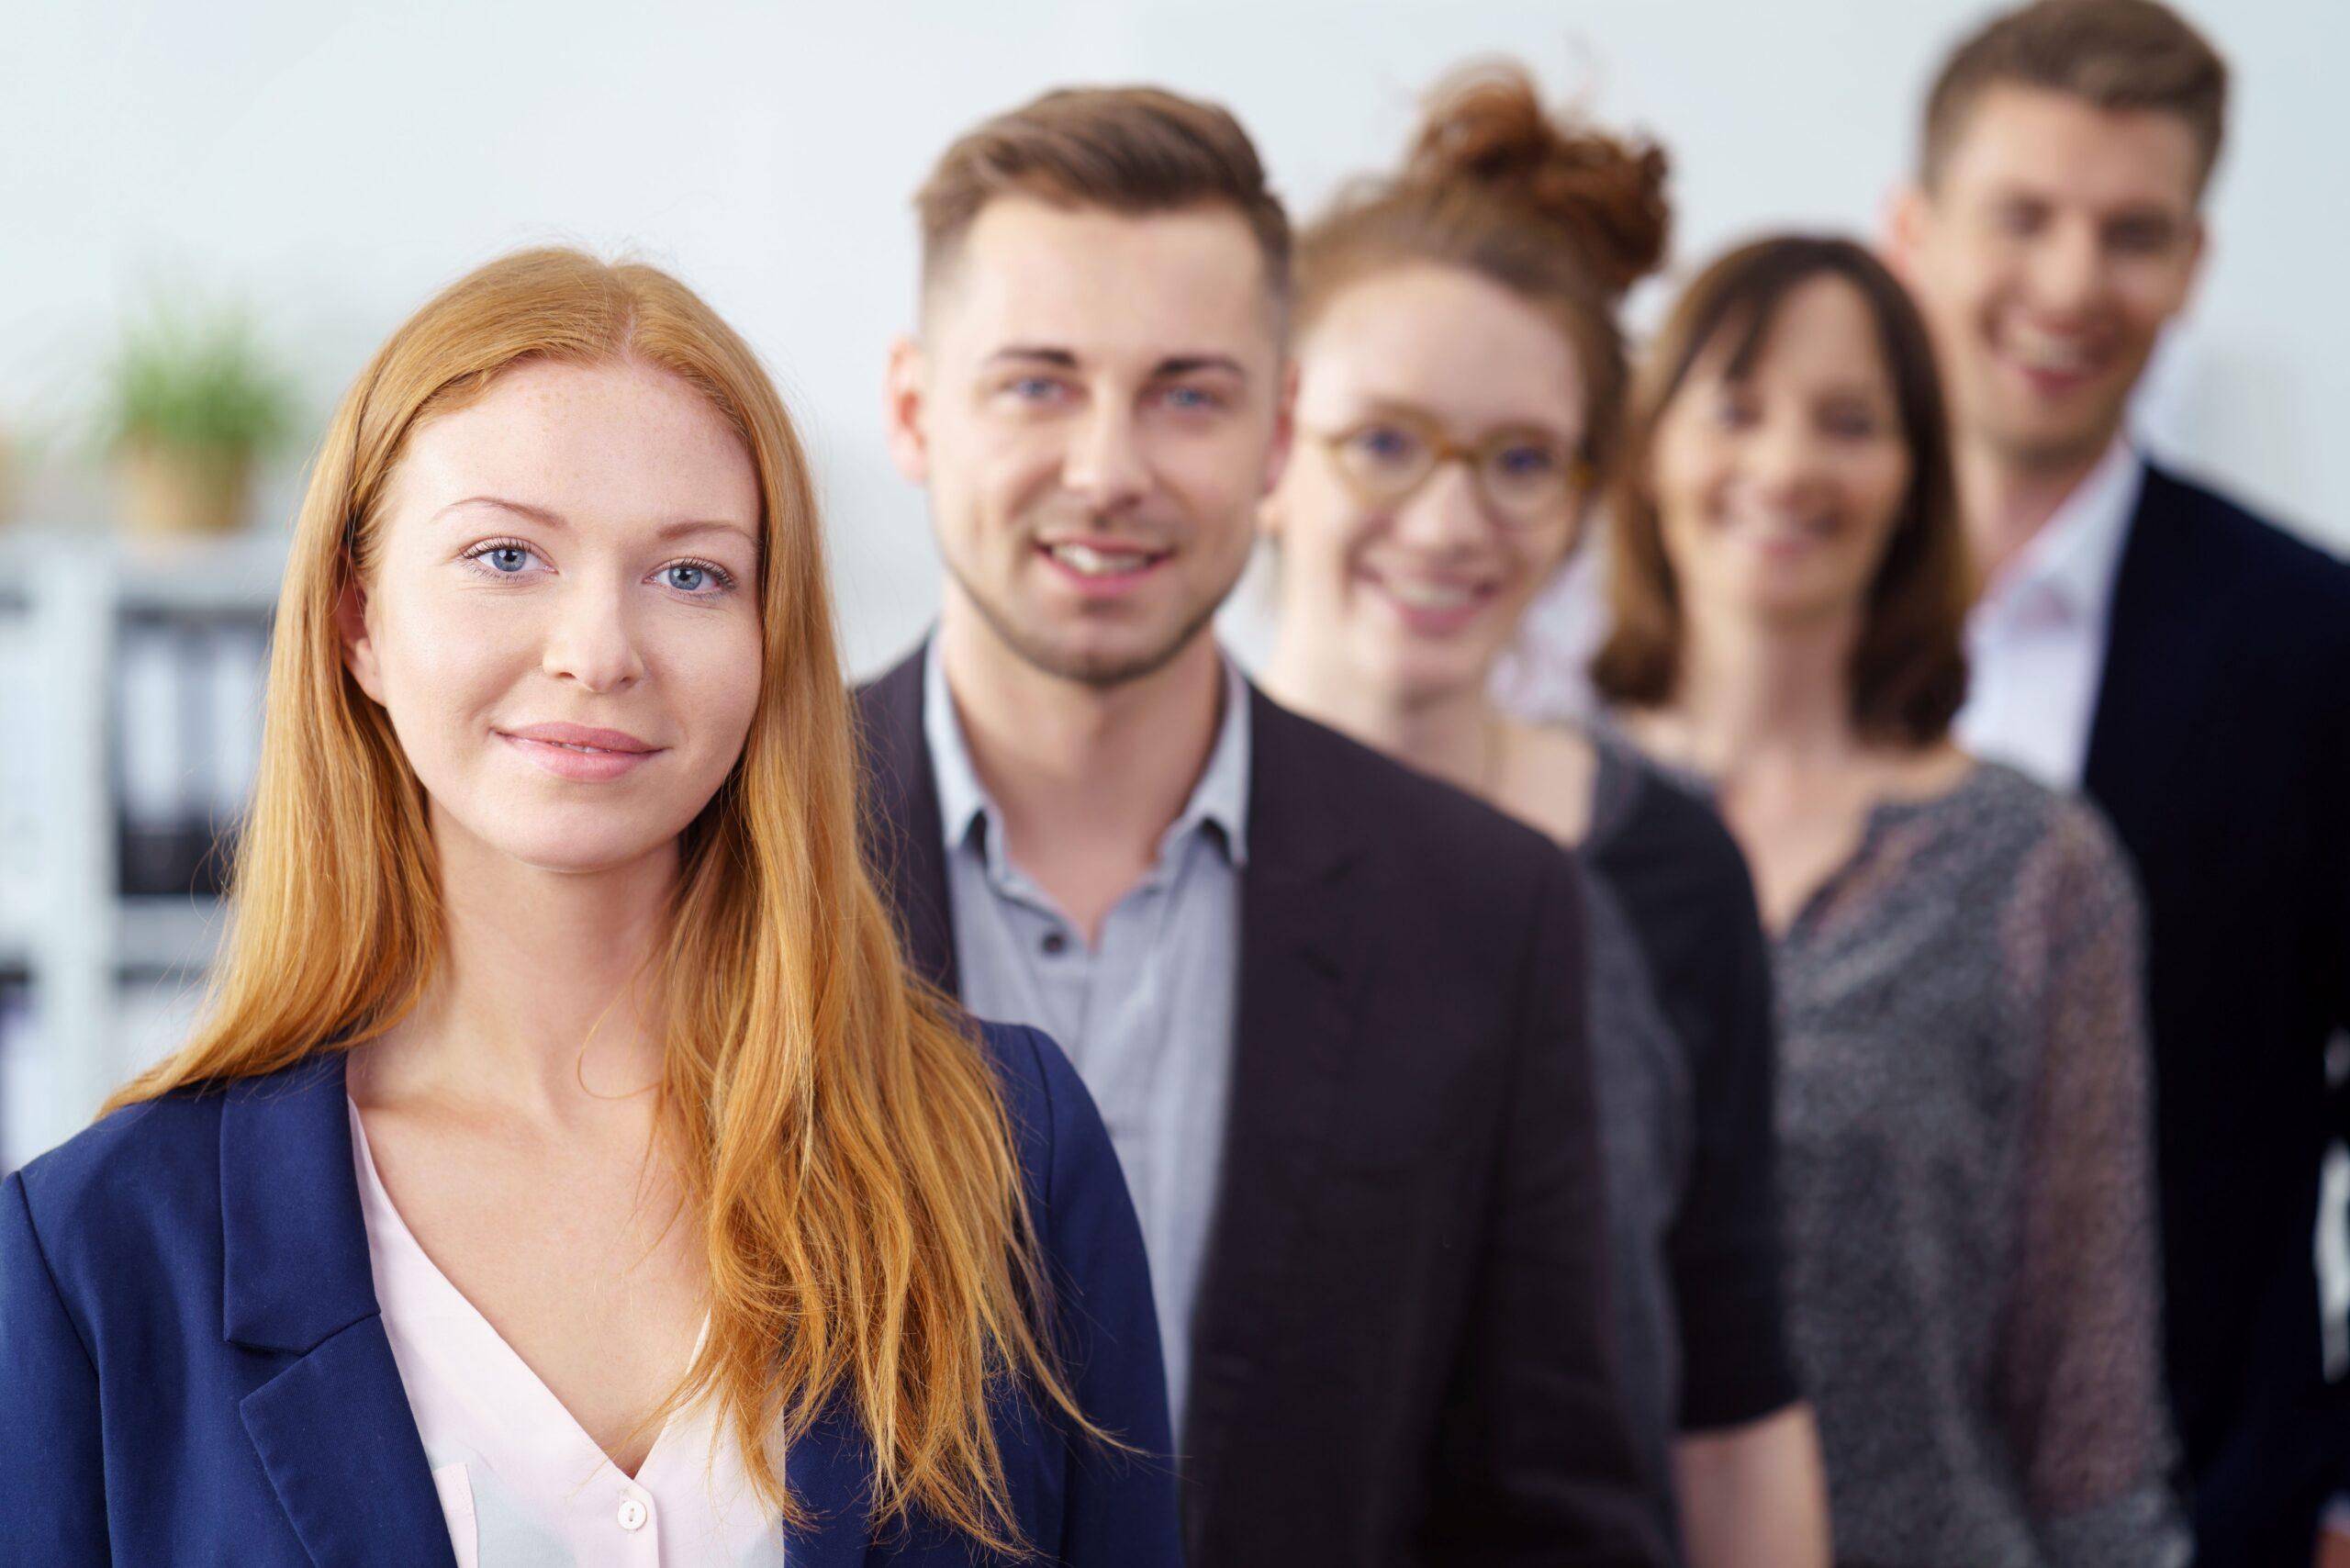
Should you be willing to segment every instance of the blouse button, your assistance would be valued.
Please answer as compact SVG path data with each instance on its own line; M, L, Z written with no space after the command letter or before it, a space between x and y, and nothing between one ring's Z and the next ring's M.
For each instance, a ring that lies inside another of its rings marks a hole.
M622 1501L618 1510L617 1520L622 1530L634 1531L644 1526L649 1513L643 1503L631 1496Z

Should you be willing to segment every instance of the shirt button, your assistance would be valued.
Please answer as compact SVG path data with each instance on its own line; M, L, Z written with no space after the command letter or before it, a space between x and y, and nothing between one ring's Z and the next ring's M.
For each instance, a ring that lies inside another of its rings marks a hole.
M1068 938L1057 929L1044 934L1040 944L1043 953L1049 957L1058 957L1065 951L1068 946Z
M617 1522L623 1530L634 1532L643 1526L648 1517L648 1510L643 1503L633 1497L623 1499L618 1510Z

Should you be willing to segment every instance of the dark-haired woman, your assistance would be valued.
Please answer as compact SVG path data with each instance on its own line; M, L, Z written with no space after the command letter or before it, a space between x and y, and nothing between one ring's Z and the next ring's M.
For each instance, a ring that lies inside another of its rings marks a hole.
M1914 1565L2158 1563L2176 1550L2160 1383L2138 902L2111 834L2087 806L1962 753L1948 733L1965 685L1960 637L1968 588L1941 403L1923 326L1883 266L1847 241L1783 238L1736 250L1700 275L1674 308L1634 391L1611 562L1614 628L1594 668L1596 684L1655 756L1707 782L1750 859L1773 944L1780 1028L1779 1124L1794 1347L1819 1417L1840 1561Z
M1507 722L1484 697L1489 672L1530 599L1572 551L1594 475L1612 453L1625 377L1615 298L1662 253L1666 223L1662 155L1552 125L1523 75L1504 70L1464 76L1438 95L1404 172L1345 203L1301 236L1298 275L1299 450L1263 515L1281 550L1277 644L1266 685L1281 700L1490 801L1583 851L1594 1038L1609 1193L1617 1326L1633 1417L1652 1466L1662 1529L1675 1525L1694 1562L1784 1566L1825 1562L1824 1503L1815 1437L1784 1346L1772 1178L1767 962L1742 862L1718 823L1616 744Z

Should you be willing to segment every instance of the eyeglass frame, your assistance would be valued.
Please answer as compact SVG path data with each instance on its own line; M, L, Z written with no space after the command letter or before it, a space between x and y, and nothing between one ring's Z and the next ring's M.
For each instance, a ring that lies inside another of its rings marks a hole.
M1536 527L1548 521L1572 521L1591 497L1596 466L1579 447L1566 447L1567 465L1563 473L1557 518L1519 512L1499 501L1489 488L1483 465L1498 447L1530 435L1547 443L1562 446L1539 426L1529 424L1505 425L1471 442L1457 442L1437 417L1417 409L1393 407L1334 428L1299 425L1298 430L1322 447L1341 480L1364 505L1401 504L1427 486L1443 466L1461 462L1480 499L1489 513L1513 531ZM1346 444L1367 429L1382 424L1404 427L1423 442L1431 455L1424 471L1410 483L1393 490L1372 489L1339 455Z

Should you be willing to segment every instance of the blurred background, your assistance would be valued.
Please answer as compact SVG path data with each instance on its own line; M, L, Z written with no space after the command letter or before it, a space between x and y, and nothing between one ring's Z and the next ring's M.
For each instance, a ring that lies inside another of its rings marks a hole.
M512 246L557 240L657 262L701 290L763 353L804 425L825 499L848 661L873 671L920 633L937 587L922 499L889 468L878 419L886 344L910 323L915 263L909 196L941 147L968 123L1054 84L1150 80L1225 102L1249 126L1293 209L1310 215L1343 179L1395 156L1424 88L1465 58L1511 53L1597 119L1657 138L1674 160L1675 274L1751 231L1794 225L1871 233L1912 154L1919 97L1943 49L1987 10L1975 0L1247 0L616 6L579 0L331 7L278 0L0 9L0 1170L77 1129L109 1086L177 1041L196 1002L218 923L219 851L250 785L267 625L304 461L332 401L385 333L441 284ZM2350 319L2339 279L2350 236L2338 157L2350 140L2337 63L2350 52L2350 8L2331 0L2187 1L2237 73L2228 148L2209 205L2215 238L2199 296L2146 382L2136 428L2152 452L2218 481L2339 552L2349 546ZM1651 284L1630 305L1635 325L1651 318L1667 286Z

